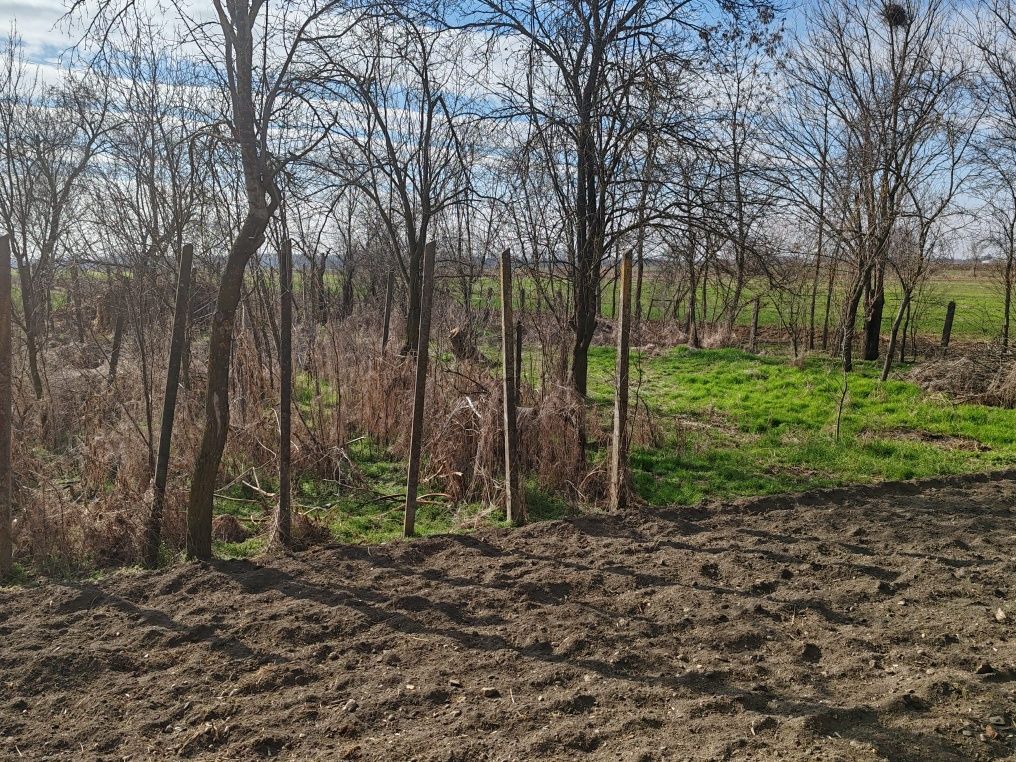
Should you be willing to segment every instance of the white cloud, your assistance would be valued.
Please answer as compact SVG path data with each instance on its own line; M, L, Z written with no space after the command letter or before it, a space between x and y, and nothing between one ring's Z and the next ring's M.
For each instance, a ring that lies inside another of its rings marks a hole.
M7 18L7 28L4 33L14 28L24 41L26 53L30 60L37 63L52 65L57 63L62 53L74 43L75 39L66 25L60 22L66 11L61 0L0 0L0 18Z

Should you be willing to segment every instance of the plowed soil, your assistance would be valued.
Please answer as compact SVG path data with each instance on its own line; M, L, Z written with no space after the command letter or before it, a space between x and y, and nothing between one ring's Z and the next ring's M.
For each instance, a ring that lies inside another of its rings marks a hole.
M153 573L120 573L98 583L52 583L0 591L0 759L190 759L552 760L980 760L1016 758L1016 560L1016 480L982 479L829 491L615 519L596 517L378 547L328 547L265 561L183 565Z

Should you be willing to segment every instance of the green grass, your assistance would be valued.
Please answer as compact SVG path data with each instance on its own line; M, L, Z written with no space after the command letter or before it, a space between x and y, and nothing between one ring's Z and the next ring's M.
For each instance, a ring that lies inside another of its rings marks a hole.
M952 334L955 339L972 341L993 339L1000 335L1003 309L1001 288L989 268L982 267L976 273L968 269L952 269L935 274L926 285L915 306L913 315L919 335L937 338L941 336L948 303L955 300L957 307ZM643 315L661 320L664 310L673 310L670 301L675 293L671 284L647 269L643 284L642 299ZM743 326L750 324L752 313L750 303L757 295L762 296L760 327L781 327L780 317L771 300L767 299L765 283L751 280L746 287L737 323ZM487 277L480 279L474 290L473 302L476 309L483 309L488 305L487 288L493 289L489 304L495 310L500 302L496 278ZM886 303L883 316L883 334L889 333L899 304L900 294L898 284L891 281L887 284ZM614 317L614 296L610 281L605 274L600 310L603 317ZM719 319L716 309L722 305L723 295L712 285L707 288L708 323ZM520 288L526 290L528 306L532 307L539 295L530 277L516 278L516 294ZM816 306L816 324L821 329L825 314L824 282ZM835 330L840 308L839 295L834 300L831 330ZM564 297L569 287L563 280L553 285ZM686 302L679 306L680 315L685 314ZM698 303L701 318L701 292ZM860 326L863 315L858 318Z
M923 393L916 385L903 380L878 381L879 364L861 362L850 376L838 432L836 419L845 380L835 360L816 356L794 365L777 356L758 356L731 349L693 351L682 347L658 355L633 358L633 391L648 405L660 437L655 448L634 447L631 459L633 485L642 500L657 506L694 504L704 499L771 494L817 487L984 471L1016 464L1016 411L959 403ZM336 541L377 544L402 537L406 464L363 438L352 443L349 453L359 472L354 486L305 479L294 485L294 503L327 526ZM428 495L441 489L423 484L416 528L419 536L465 531L478 526L505 526L503 511L481 504L455 503ZM615 351L609 347L593 347L590 352L590 400L598 409L603 428L609 427ZM272 506L237 487L216 502L216 512L233 514L252 531L263 530ZM558 496L544 494L530 484L526 492L533 521L568 516L571 508ZM244 543L216 545L217 555L239 558L261 552L264 540L254 539ZM296 394L299 404L309 404L305 377ZM264 489L274 491L272 474L260 474ZM539 355L527 356L526 368L539 369ZM591 452L593 461L606 453Z
M780 358L758 357L735 350L690 350L679 348L657 357L637 358L633 379L641 378L639 389L665 434L665 443L657 449L635 449L632 454L633 483L640 497L653 505L692 504L704 498L766 494L839 484L915 478L986 470L1016 463L1016 411L953 403L924 395L918 387L905 381L878 382L875 364L862 364L851 377L838 440L835 422L844 379L832 361L812 357L797 367ZM614 357L610 348L595 348L591 353L591 397L606 410L610 404Z
M357 544L376 544L402 538L404 512L406 463L361 438L351 445L349 453L359 472L355 488L328 481L304 479L294 483L293 501L300 510L326 526L336 541ZM503 509L477 503L453 503L429 493L440 491L425 484L420 487L415 529L418 537L462 532L478 526L507 526ZM216 498L215 514L233 514L247 530L262 533L274 506L244 491L242 487L233 487L225 495ZM563 499L544 493L531 484L527 491L529 511L533 521L560 518L570 511ZM228 558L250 557L265 550L263 534L239 543L215 543L216 556ZM259 479L265 491L274 492L276 488L272 474L261 474Z

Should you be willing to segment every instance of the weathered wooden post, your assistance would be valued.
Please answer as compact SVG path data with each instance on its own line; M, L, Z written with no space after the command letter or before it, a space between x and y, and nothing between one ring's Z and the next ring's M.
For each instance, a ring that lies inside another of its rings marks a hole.
M757 338L761 304L760 297L756 297L753 303L752 321L749 336L749 352L755 353L757 349Z
M941 348L944 354L949 345L956 309L956 302L951 300L948 304L941 342Z
M436 246L435 242L430 242L425 246L423 268L423 278L420 300L419 338L416 359L416 370L413 414L407 482L407 490L404 521L404 537L412 537L415 533L415 520L422 449L424 414L431 320Z
M286 548L291 544L291 424L292 402L292 289L293 278L292 241L287 239L282 242L279 261L280 273L280 394L279 483L278 503L273 530L271 545Z
M513 294L510 250L506 249L502 252L500 266L501 284L503 394L503 412L505 475L505 503L507 520L514 525L521 525L525 520L525 501L517 461L518 452L516 398L518 380L516 372L516 350L518 337L513 318Z
M631 320L632 276L632 256L630 251L626 251L622 258L620 277L620 292L621 304L618 331L612 448L610 465L609 506L611 511L623 511L627 507L628 493L628 456L627 423L629 400L629 361Z
M12 538L12 504L13 500L12 459L12 420L13 416L12 389L12 343L11 338L12 306L11 252L9 236L0 236L0 578L10 577L13 567Z
M187 324L193 254L192 244L185 244L181 252L170 350L169 354L158 450L153 489L153 501L146 528L143 553L143 561L149 568L157 566L165 498L180 371Z
M389 271L387 278L385 301L384 313L383 334L381 346L382 355L389 340L391 314L394 295L395 275L394 271Z

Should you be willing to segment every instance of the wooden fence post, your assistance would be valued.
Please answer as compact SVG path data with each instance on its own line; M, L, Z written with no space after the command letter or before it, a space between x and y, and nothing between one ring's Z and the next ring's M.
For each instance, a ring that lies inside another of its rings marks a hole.
M12 476L12 422L13 414L12 391L12 298L11 253L9 236L5 235L0 238L0 579L9 577L13 569L12 524L13 483Z
M629 400L629 361L631 320L632 276L632 256L630 251L626 251L622 259L620 276L621 306L618 328L613 433L610 468L609 505L611 511L622 511L626 509L628 497L628 456L627 423Z
M949 345L956 309L956 302L951 300L948 304L941 342L941 348L944 354Z
M158 450L153 492L153 502L146 529L143 556L144 564L150 568L157 565L158 558L173 430L182 356L188 316L193 250L192 244L185 244L181 252L170 350L169 354Z
M760 297L756 297L753 303L752 321L749 336L749 352L755 353L757 349L757 338L761 304Z
M501 282L502 343L503 382L503 413L505 473L505 496L506 516L509 523L518 526L525 522L525 502L517 462L518 443L517 436L516 394L518 381L516 363L517 342L521 335L516 332L513 317L513 294L510 250L506 249L502 253L500 266Z
M292 392L292 288L293 279L292 242L286 238L282 243L279 260L280 272L280 394L279 485L278 503L271 544L281 548L290 547L292 520L291 513L291 438Z
M429 350L436 247L435 242L429 242L424 250L423 278L420 300L419 338L416 360L416 369L413 414L408 472L404 522L404 537L412 537L415 533L415 523L420 467L421 463L426 385Z
M391 314L394 295L395 276L394 271L389 271L387 278L385 301L384 313L383 334L381 346L381 352L384 353L389 338Z

